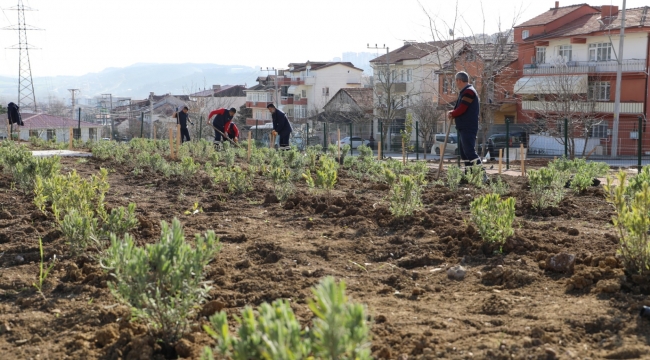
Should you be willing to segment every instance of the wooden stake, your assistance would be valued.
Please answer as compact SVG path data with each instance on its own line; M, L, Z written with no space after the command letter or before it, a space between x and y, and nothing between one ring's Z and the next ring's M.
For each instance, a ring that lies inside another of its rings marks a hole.
M341 153L340 155L341 145L341 140L340 129L338 128L337 127L338 144L337 142L338 152L338 158L340 162Z
M502 165L503 149L499 149L499 153L498 168L498 174L500 175L502 172Z
M520 149L521 167L521 175L524 176L525 174L525 164L524 147L523 143L521 144L520 145Z
M70 127L69 130L70 137L69 140L69 150L73 150L73 142L74 132L73 127Z
M170 155L171 159L175 159L174 152L173 135L173 129L171 128L169 128L169 135L170 151Z
M153 131L153 139L156 140L156 128L154 124Z
M176 153L177 155L180 151L181 139L181 129L180 124L177 124L177 130L176 147Z
M402 139L402 157L403 163L405 166L406 162L405 147L405 142L403 137Z
M251 141L252 136L252 132L250 130L248 133L248 148L247 161L251 162L250 161L251 155L251 149L252 139Z
M382 158L382 144L380 139L378 142L378 160L381 160Z

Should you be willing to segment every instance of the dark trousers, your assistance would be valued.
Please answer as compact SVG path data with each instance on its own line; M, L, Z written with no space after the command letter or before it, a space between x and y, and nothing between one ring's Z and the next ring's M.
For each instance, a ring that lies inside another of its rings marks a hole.
M226 140L220 132L215 129L215 141L224 141Z
M289 146L289 141L291 132L290 131L286 131L284 132L279 134L280 139L280 143L279 145L280 147L284 147Z
M183 143L187 141L190 141L190 137L189 130L187 127L181 127L181 140Z
M459 153L461 158L464 162L466 166L478 165L482 164L480 158L475 149L477 133L477 131L458 130L459 145Z

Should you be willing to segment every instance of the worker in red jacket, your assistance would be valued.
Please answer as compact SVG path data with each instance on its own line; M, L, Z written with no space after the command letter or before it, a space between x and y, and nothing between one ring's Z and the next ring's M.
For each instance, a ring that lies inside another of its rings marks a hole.
M226 133L230 139L234 141L236 143L238 143L239 133L239 132L238 128L234 122L232 122L230 123Z
M226 134L228 128L234 116L237 112L235 108L232 108L228 110L224 108L220 108L211 112L208 117L208 120L214 116L214 118L212 121L212 125L215 129L215 142L220 143L224 140L221 133Z

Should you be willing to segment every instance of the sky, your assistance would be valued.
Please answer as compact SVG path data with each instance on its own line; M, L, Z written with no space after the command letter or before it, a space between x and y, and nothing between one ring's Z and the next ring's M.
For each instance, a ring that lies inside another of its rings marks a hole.
M554 0L485 0L481 1L404 0L187 0L23 0L26 5L39 11L26 12L27 23L45 31L28 31L28 42L41 50L31 50L30 55L33 76L82 75L113 67L123 67L138 63L207 63L285 68L291 62L330 60L344 52L366 52L368 43L395 49L402 45L404 40L432 41L427 11L440 29L450 26L456 17L456 34L493 33L529 19L554 6ZM18 51L4 49L17 43L17 32L0 31L0 75L18 77ZM0 0L0 28L17 24L17 13L6 9L16 6L18 0ZM650 5L650 0L627 0L627 8ZM623 1L591 0L590 5L621 5ZM560 6L585 2L560 0ZM386 50L370 50L381 54Z

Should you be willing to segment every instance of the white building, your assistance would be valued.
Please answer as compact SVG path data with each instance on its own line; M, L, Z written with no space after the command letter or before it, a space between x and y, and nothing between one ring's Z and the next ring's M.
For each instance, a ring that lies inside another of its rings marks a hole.
M79 126L81 127L81 140L85 141L92 140L99 140L101 137L101 131L102 125L65 118L44 114L36 114L22 113L22 118L25 126L14 126L13 132L19 132L19 139L27 141L31 137L38 137L48 141L53 140L59 142L67 142L70 138L70 129L72 128L75 137L79 137L77 133Z

